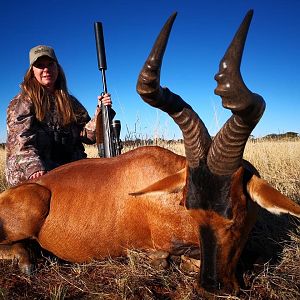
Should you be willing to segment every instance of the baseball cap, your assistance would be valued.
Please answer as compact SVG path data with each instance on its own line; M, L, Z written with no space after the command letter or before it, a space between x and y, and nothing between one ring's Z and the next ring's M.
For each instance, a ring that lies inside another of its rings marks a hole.
M43 56L47 56L58 62L53 48L48 46L43 45L39 45L37 46L32 48L29 53L29 57L30 65L32 65L38 58Z

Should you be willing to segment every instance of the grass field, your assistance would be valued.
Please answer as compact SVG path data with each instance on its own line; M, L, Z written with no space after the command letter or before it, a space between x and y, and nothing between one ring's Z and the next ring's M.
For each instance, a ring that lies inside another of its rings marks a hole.
M38 268L33 276L27 277L20 273L15 262L1 262L0 281L0 299L179 299L199 299L194 287L197 280L197 272L185 272L179 268L179 259L174 257L171 261L169 269L159 270L152 267L146 255L142 252L133 250L129 254L127 258L108 259L104 261L94 262L87 264L70 264L60 261L47 253L42 252L43 257L38 259ZM255 251L261 254L261 260L256 262L254 266L243 275L246 285L239 296L221 297L226 299L300 299L300 224L296 219L288 216L277 217L261 210L255 227L246 246L245 260L248 252ZM292 140L271 140L249 141L245 150L245 158L255 165L263 178L267 180L276 188L296 202L300 203L300 139ZM3 191L7 186L4 177L5 151L0 151L0 187ZM168 148L175 152L180 154L184 153L183 145L178 143L162 143L161 146ZM87 152L89 157L97 157L96 147L89 146Z

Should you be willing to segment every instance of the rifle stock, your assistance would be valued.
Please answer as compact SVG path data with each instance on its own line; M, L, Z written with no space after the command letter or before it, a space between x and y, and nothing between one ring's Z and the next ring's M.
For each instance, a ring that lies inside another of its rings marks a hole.
M101 116L98 114L96 121L96 141L98 149L98 153L100 157L112 157L121 154L121 148L119 136L120 135L116 136L116 133L112 126L112 113L111 108L101 104ZM105 71L107 70L106 58L104 40L102 24L101 22L95 22L94 26L97 52L98 66L102 76L103 94L107 94L107 88ZM120 121L118 121L118 126L119 130L116 131L120 134Z

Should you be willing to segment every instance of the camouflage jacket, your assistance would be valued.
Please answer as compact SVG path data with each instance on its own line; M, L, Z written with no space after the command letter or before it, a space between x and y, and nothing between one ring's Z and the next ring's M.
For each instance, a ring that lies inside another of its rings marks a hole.
M10 102L7 112L7 132L6 155L6 179L10 185L15 185L27 180L33 173L44 170L48 171L56 167L65 163L81 159L87 157L82 142L89 144L95 143L95 118L91 120L86 110L77 99L73 97L73 107L77 120L73 123L63 128L58 126L58 115L54 103L42 122L38 121L35 116L34 107L32 100L18 95Z

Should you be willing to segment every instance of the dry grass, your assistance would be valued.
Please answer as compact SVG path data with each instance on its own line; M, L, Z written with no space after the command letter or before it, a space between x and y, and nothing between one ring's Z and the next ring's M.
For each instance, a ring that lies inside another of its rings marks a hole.
M259 171L262 177L265 179L276 188L296 201L300 203L300 192L299 194L300 186L300 139L293 139L295 140L277 141L268 140L252 141L247 143L245 151L245 159L249 160Z
M5 179L5 166L6 152L4 150L0 150L0 191L3 191L8 187L7 183Z
M26 277L21 274L14 262L0 262L0 299L200 299L194 288L197 280L197 273L186 273L180 270L178 258L173 258L170 262L170 268L163 270L157 270L152 267L146 255L138 251L130 251L127 258L110 259L86 264L70 264L60 261L46 253L38 259L38 269L32 277ZM261 210L258 222L251 235L242 261L251 263L249 253L259 252L262 256L261 261L254 264L254 268L250 269L243 275L247 285L238 297L228 296L227 299L300 299L300 226L295 219L288 217L277 217ZM246 147L245 157L256 166L262 176L283 193L300 203L300 175L300 140L291 140L289 141L249 141ZM7 187L3 175L4 155L3 150L0 154L0 187L3 191ZM178 153L183 154L183 144L160 144ZM88 157L97 157L97 152L95 147L87 147Z

